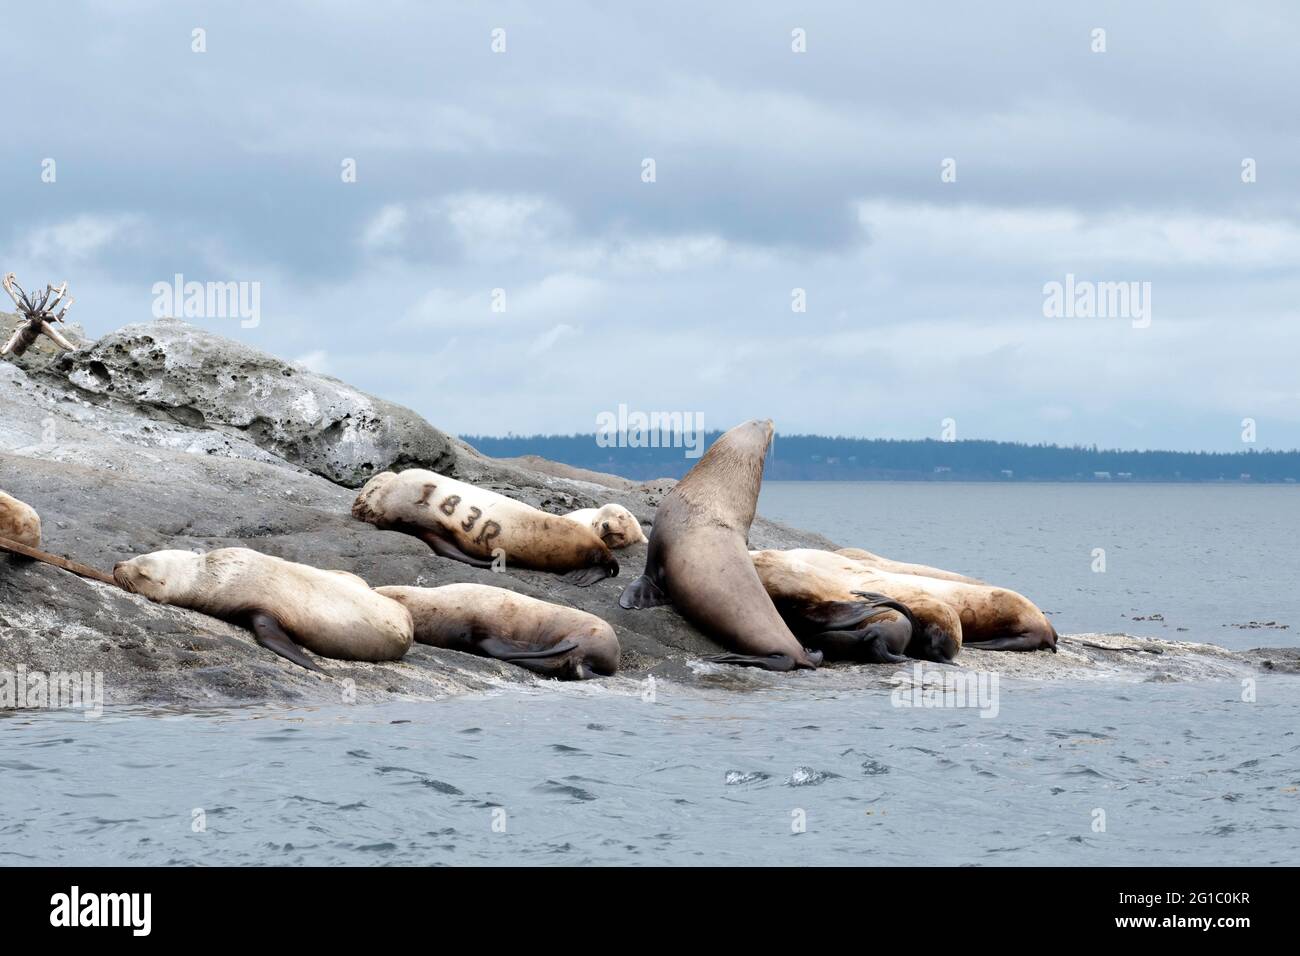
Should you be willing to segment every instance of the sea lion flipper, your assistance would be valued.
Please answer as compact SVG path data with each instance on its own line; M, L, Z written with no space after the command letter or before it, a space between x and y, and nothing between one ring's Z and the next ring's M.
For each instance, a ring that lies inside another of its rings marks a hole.
M250 623L258 643L282 657L309 670L324 673L323 669L310 658L305 653L282 628L278 620L271 614L265 611L257 610L250 615Z
M811 645L822 651L833 660L849 660L860 663L905 663L908 658L891 650L886 635L876 629L868 627L860 630L828 630L808 639Z
M619 605L625 609L642 609L665 605L670 603L669 599L655 582L644 574L625 588L619 599Z
M451 542L430 531L421 531L418 535L440 557L458 561L479 568L492 568L492 561L471 557Z
M1036 634L1001 637L983 641L965 641L964 646L980 650L999 651L1025 651L1048 650L1056 652L1056 648L1049 644L1045 643L1043 638Z
M757 655L748 655L733 653L726 653L705 658L710 662L738 666L750 666L773 671L783 672L793 670L796 666L793 658L785 654Z
M561 575L562 579L569 583L579 587L587 587L609 577L617 576L617 566L615 562L612 572L609 567L602 565L593 565L572 570Z
M777 609L795 633L855 630L866 622L888 610L901 610L902 606L889 602L878 604L868 601L802 601L794 602L780 601Z
M552 645L532 644L525 644L494 637L485 637L477 642L478 648L486 655L500 660L516 663L531 660L543 660L563 656L578 648L578 644L570 640L563 640Z

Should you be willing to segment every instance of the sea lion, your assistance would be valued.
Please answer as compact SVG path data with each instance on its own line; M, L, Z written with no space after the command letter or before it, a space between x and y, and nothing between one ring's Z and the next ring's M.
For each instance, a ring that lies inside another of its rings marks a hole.
M112 575L121 588L156 602L196 610L252 629L259 644L305 668L320 671L320 667L300 649L300 645L324 657L371 662L397 660L405 654L414 639L411 615L399 602L375 593L363 579L349 572L322 570L241 548L225 548L202 553L171 549L150 553L116 564Z
M400 473L385 472L375 476L363 487L352 505L352 516L382 528L409 533L424 540L438 555L478 567L489 568L498 552L508 561L533 570L559 572L569 582L582 587L619 574L619 565L610 550L591 527L550 514L500 494L422 469L409 469Z
M554 604L500 588L472 583L457 583L434 588L397 586L376 588L377 592L402 604L411 612L416 642L504 660L544 676L565 679L584 679L616 673L621 649L613 628L599 617L580 610Z
M928 566L891 560L858 548L842 548L834 552L880 570L979 585L987 585L984 581L956 573Z
M28 505L0 490L0 537L5 537L32 548L39 548L41 541L41 523L38 513Z
M582 509L568 513L565 517L591 527L610 549L618 549L648 541L638 521L628 509L620 505L611 503L599 508Z
M1016 651L1047 649L1056 651L1058 635L1044 613L1023 595L1005 588L882 570L838 554L812 549L796 549L784 553L789 559L847 575L857 589L880 593L904 603L923 621L927 612L922 603L924 597L949 606L958 613L961 622L960 645L984 649Z
M884 597L877 582L851 561L823 551L798 549L789 551L771 550L749 552L758 576L778 611L803 642L824 652L827 659L874 663L899 662L909 657L940 661L950 661L959 652L963 638L959 612L918 588L894 584Z
M735 427L719 437L679 483L675 485L658 507L649 541L646 572L623 591L619 603L628 610L672 603L683 616L736 652L713 658L718 662L760 667L780 671L819 666L822 654L806 650L784 622L763 587L748 556L746 539L755 514L765 456L774 431L771 420L753 420Z

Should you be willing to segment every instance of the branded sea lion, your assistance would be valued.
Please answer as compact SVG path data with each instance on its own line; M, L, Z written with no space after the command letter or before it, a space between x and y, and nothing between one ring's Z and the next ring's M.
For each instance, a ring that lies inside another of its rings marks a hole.
M383 472L366 483L352 505L353 516L382 528L409 533L424 540L438 555L479 567L489 568L497 555L524 568L560 573L569 582L582 587L619 574L618 562L593 528L557 515L551 515L509 497L426 470L409 469L400 473Z
M628 509L620 505L611 503L601 507L577 510L566 514L565 517L591 527L610 549L618 549L648 541L639 522Z
M565 679L588 679L617 672L621 648L612 626L593 614L529 597L501 588L469 583L457 583L434 588L397 586L376 588L377 592L404 605L412 615L416 642L478 654L512 663L544 676Z
M898 662L909 657L940 661L952 660L959 651L963 640L959 612L919 588L896 584L883 596L875 580L849 559L811 549L750 551L750 555L761 583L788 624L804 643L822 650L828 659L864 662Z
M927 613L921 600L926 597L952 608L960 618L960 645L990 650L1022 651L1043 649L1056 650L1058 636L1045 614L1023 595L1005 588L882 570L835 553L810 549L795 549L784 553L789 559L847 575L857 589L880 593L905 604L923 621Z
M685 617L734 652L714 658L717 662L753 666L780 671L819 666L822 654L803 647L777 611L759 579L747 550L747 536L755 514L765 456L774 431L771 420L754 420L735 427L719 437L658 507L649 541L646 572L622 592L619 604L626 609L645 608L670 603Z
M325 657L370 662L398 660L408 651L414 637L411 615L402 604L374 592L362 578L348 572L322 570L241 548L225 548L202 553L171 549L150 553L116 564L112 575L121 588L156 602L195 610L250 628L261 645L305 668L320 671L320 667L302 651L303 647Z
M970 584L985 585L984 581L957 573L923 565L891 560L859 548L843 548L833 552L883 571L921 576Z
M41 524L39 516L35 510L20 500L0 490L0 537L5 537L32 548L39 548L41 541Z

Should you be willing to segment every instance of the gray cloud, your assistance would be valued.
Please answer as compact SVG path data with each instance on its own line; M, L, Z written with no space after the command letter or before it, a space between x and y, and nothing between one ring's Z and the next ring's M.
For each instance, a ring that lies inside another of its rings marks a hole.
M1284 3L1061 6L923 4L887 9L851 3L663 5L650 9L591 3L473 5L298 3L209 7L140 1L23 7L8 14L11 37L59 36L55 70L43 44L11 43L0 69L14 123L0 154L9 218L0 229L0 255L28 284L69 278L92 333L149 317L152 283L172 278L261 281L263 324L254 330L213 318L212 328L288 356L300 356L462 432L590 431L597 412L618 406L702 411L713 426L770 414L784 430L900 436L937 435L941 418L955 417L961 437L1236 449L1243 416L1258 419L1261 446L1299 447L1300 120L1292 106L1300 14ZM1043 285L1069 273L1098 281L1151 281L1155 314L1145 330L1121 320L1043 318ZM790 52L791 28L807 29L808 53ZM1107 53L1089 52L1092 28L1107 29ZM507 53L490 52L490 30L507 29ZM1241 183L1242 158L1258 161L1258 183ZM939 182L944 157L957 159L957 182ZM657 160L657 182L640 182L642 158ZM207 53L190 52L193 28L207 30ZM794 287L807 289L808 312L790 311ZM44 158L57 160L57 183L40 182ZM356 159L358 182L340 181L343 159ZM491 311L496 288L505 289L507 311Z

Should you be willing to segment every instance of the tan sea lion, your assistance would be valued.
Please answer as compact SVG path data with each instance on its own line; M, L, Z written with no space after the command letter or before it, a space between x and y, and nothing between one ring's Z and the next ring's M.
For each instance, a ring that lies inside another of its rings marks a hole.
M924 616L921 595L955 609L961 620L960 645L990 650L1055 650L1058 638L1056 631L1039 608L1018 592L986 584L976 584L882 570L835 553L810 549L795 549L784 553L791 560L848 575L858 589L882 594L904 603L919 617Z
M747 552L747 536L755 514L765 456L774 431L771 420L754 420L732 428L716 441L659 505L651 532L645 574L626 588L620 598L620 605L628 609L652 607L670 602L683 616L735 652L713 658L718 662L754 666L781 671L819 666L822 654L806 650L786 625L764 589Z
M404 605L412 615L416 642L502 659L544 676L565 679L585 679L617 672L621 648L612 626L593 614L543 601L501 588L469 583L459 583L433 588L396 586L376 588L377 592Z
M928 566L896 561L879 556L863 549L855 548L843 548L833 552L871 566L880 570L972 584L985 585L984 581L956 573Z
M639 522L627 508L617 504L607 504L598 509L592 508L579 510L568 513L564 516L591 527L607 546L615 550L648 541Z
M253 629L258 643L291 661L312 670L321 669L298 645L324 657L371 662L397 660L405 654L414 639L411 616L403 605L373 591L363 579L349 572L322 570L241 548L225 548L203 553L171 549L150 553L114 565L113 577L122 588L157 602L195 610Z
M424 540L438 555L478 567L491 567L493 558L502 553L506 561L534 570L556 572L575 585L586 586L619 573L619 565L609 549L592 528L561 516L548 514L509 497L426 470L409 469L400 473L385 472L375 476L361 490L352 507L352 516L382 528L409 533Z
M32 548L39 548L41 543L41 524L39 516L35 510L20 500L0 490L0 537L5 537Z

